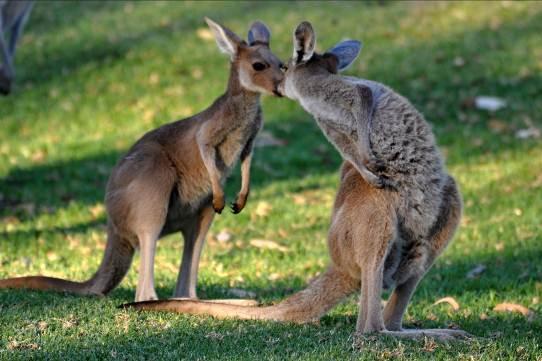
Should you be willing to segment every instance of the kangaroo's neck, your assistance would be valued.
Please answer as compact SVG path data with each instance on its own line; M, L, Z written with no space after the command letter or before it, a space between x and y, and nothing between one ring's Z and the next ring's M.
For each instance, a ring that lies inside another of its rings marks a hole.
M229 77L226 92L222 96L222 101L221 103L223 107L245 109L248 111L258 107L260 99L260 94L256 92L250 91L245 88L241 85L238 64L235 62L231 64Z
M305 81L302 85L298 87L299 101L303 108L315 117L331 120L336 118L340 118L346 109L346 105L343 98L344 89L340 81L337 77L323 76L315 76L309 81Z
M210 121L218 121L227 124L233 122L243 122L253 120L257 113L259 106L260 94L246 89L240 83L238 67L237 63L231 63L230 74L226 91L219 97L215 100L213 104L199 114L200 119L204 119Z

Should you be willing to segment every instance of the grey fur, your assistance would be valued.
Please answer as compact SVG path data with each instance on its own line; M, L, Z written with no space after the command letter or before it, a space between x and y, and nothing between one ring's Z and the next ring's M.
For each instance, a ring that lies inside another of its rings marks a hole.
M400 222L409 239L415 239L423 242L436 219L442 200L443 188L448 178L430 126L408 100L383 84L368 80L336 74L338 63L336 57L330 54L314 54L307 61L299 62L295 59L291 60L283 82L279 89L286 96L299 102L303 108L314 116L318 125L344 158L352 163L366 181L376 187L389 187L394 189L400 198L397 214ZM304 48L297 38L294 42L294 48ZM304 36L313 39L316 35L308 36L304 32ZM302 22L303 30L308 27ZM298 28L293 35L300 33Z
M266 25L259 21L255 21L251 26L248 33L248 42L251 46L257 43L269 45L271 35L269 30Z

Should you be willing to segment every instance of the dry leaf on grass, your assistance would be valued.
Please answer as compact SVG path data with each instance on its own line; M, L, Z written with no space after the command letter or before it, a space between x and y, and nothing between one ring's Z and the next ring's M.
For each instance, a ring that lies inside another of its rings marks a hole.
M529 117L525 117L524 119L525 125L526 123L527 128L517 130L516 135L515 133L516 138L521 139L535 138L539 138L540 137L542 132L541 132L539 128L535 127L533 123Z
M295 194L297 195L293 195L293 200L295 204L300 205L304 205L308 202L307 201L306 197L302 196L303 195L299 195Z
M479 264L477 265L467 273L466 278L471 279L477 278L478 277L486 270L486 266L482 264Z
M214 331L212 331L205 335L205 338L210 339L216 341L216 340L221 341L224 337L224 335Z
M250 245L251 245L257 248L264 249L273 250L277 250L281 252L288 252L289 250L288 248L277 243L273 241L267 240L255 239L250 241Z
M214 37L212 33L209 29L205 28L200 28L196 31L198 38L208 41L214 40Z
M221 230L216 236L216 240L221 243L224 243L230 241L232 237L232 234L226 230Z
M458 302L452 297L445 297L443 298L438 300L432 305L437 305L443 303L447 303L451 306L454 311L456 311L460 309L460 306Z
M13 340L8 342L7 347L8 350L22 350L26 349L31 350L36 350L40 348L38 344L34 343L20 342Z
M105 213L105 208L103 203L99 203L89 208L89 210L94 219L98 218L104 215Z
M508 129L508 125L504 121L497 119L492 119L488 122L488 126L493 133L498 133L496 134L502 133Z
M524 316L526 317L529 322L533 320L535 316L535 313L531 310L524 306L518 304L510 303L503 303L496 305L493 309L493 311L498 312L513 312L520 313Z
M475 106L477 109L486 110L493 112L505 107L506 107L507 104L505 100L496 97L488 96L477 96L474 100Z
M465 59L460 56L456 56L453 61L453 65L456 67L463 67L466 63Z
M272 209L272 207L269 203L264 201L259 201L261 202L258 202L257 206L254 212L257 216L263 217L267 216Z
M521 139L538 138L542 135L539 129L535 128L527 128L525 129L521 129L517 130L515 135L517 139Z

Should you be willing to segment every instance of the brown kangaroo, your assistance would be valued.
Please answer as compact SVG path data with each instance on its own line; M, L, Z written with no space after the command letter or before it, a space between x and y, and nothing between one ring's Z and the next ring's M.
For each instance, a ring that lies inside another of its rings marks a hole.
M249 193L250 167L254 140L263 123L260 102L260 93L279 95L277 87L283 77L282 63L269 49L270 32L262 22L255 22L248 32L248 44L228 29L206 18L207 23L214 34L218 47L231 58L230 76L226 92L209 107L197 115L162 126L145 134L115 166L107 184L105 200L108 217L106 250L99 269L92 278L82 283L49 277L33 276L0 280L0 288L23 288L64 291L80 294L105 295L118 285L129 269L135 248L140 248L141 256L138 282L135 301L157 299L154 284L154 259L157 240L165 235L181 230L185 241L181 265L174 296L195 298L199 259L205 236L216 212L220 214L225 205L223 184L239 157L241 161L242 186L236 200L231 206L233 213L239 213L245 206Z
M294 56L289 62L284 81L279 88L286 96L298 100L305 109L315 116L318 124L331 141L345 157L354 159L357 165L347 160L342 167L340 185L333 209L328 240L331 264L325 272L309 284L307 288L273 306L261 307L250 307L195 301L164 300L129 304L124 306L145 310L162 310L194 314L206 314L222 318L229 317L296 322L300 323L316 321L346 296L361 289L361 300L356 329L361 334L376 332L393 336L414 338L428 336L440 339L450 339L468 336L465 331L444 329L406 330L402 328L403 315L419 282L450 241L460 221L462 206L461 198L454 179L446 173L429 126L420 113L403 97L381 84L350 77L342 77L336 73L347 67L357 56L361 43L353 41L342 42L323 55L314 53L316 36L310 24L305 22L298 26L294 34ZM381 296L383 288L394 289L385 307L381 309ZM388 181L393 183L393 187L385 186ZM368 169L377 164L378 169Z

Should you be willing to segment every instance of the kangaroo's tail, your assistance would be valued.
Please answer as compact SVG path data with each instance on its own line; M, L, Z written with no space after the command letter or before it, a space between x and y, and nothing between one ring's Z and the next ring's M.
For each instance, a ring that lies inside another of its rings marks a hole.
M334 306L345 297L359 288L359 282L338 271L332 266L323 274L312 281L307 288L293 295L276 305L263 307L243 306L228 304L222 304L218 301L172 300L165 300L136 302L122 305L123 308L134 308L140 310L158 310L189 314L210 315L219 318L228 318L251 319L270 320L301 323L317 321Z
M33 276L13 278L0 280L0 288L20 288L38 290L52 290L73 293L83 295L105 295L117 286L121 281L130 267L134 252L133 246L126 240L122 238L109 228L106 249L100 266L97 272L89 280L82 282L76 282L57 278L41 276Z

